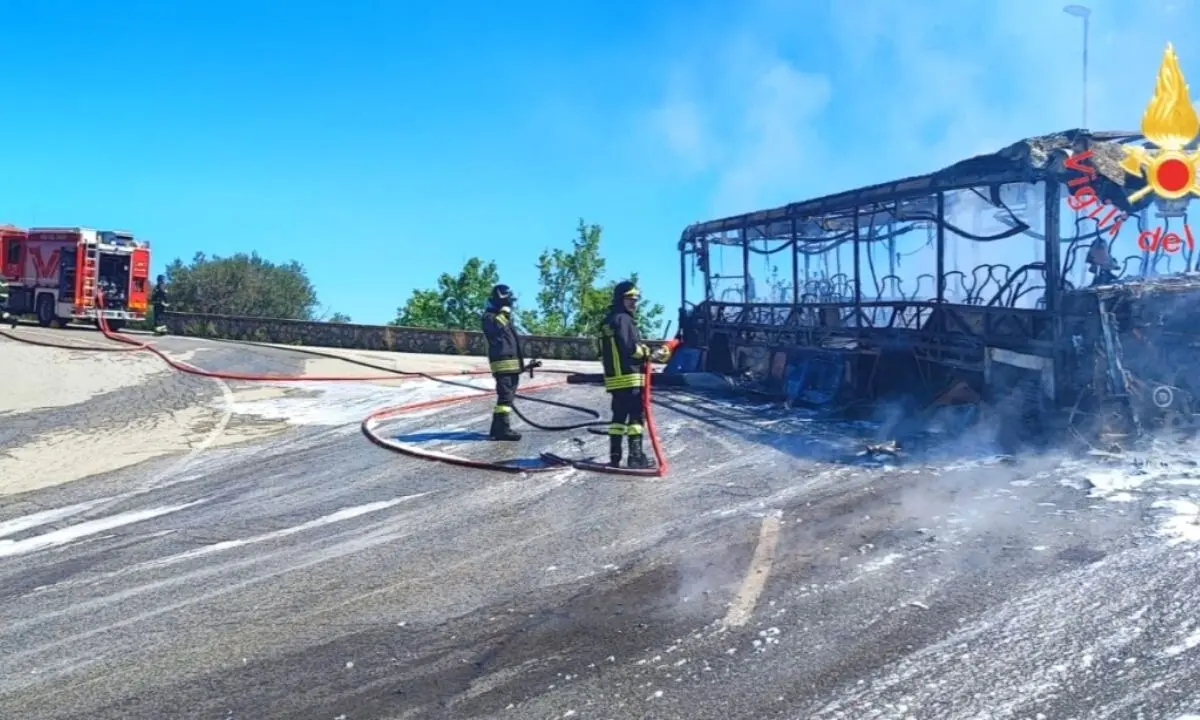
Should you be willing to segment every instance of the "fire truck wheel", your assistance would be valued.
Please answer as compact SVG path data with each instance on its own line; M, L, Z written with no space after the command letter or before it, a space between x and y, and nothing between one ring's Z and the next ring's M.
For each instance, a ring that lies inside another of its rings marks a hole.
M54 304L54 299L52 295L48 293L44 293L37 296L35 310L38 323L41 327L48 327L57 319Z
M107 326L110 331L115 333L121 331L124 327L124 321L118 320L111 320L107 322Z

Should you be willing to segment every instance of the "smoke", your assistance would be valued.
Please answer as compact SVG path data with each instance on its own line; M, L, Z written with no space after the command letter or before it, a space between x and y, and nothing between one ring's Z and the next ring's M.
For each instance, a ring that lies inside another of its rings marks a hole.
M737 589L755 552L759 521L754 518L743 518L738 522L740 538L733 542L728 536L710 537L708 542L695 542L684 548L675 566L677 579L670 602L674 612L684 617L710 619Z

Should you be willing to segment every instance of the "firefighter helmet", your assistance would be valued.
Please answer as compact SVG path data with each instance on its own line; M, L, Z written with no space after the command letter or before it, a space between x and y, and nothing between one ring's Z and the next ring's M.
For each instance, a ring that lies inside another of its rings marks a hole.
M614 305L621 305L627 297L636 301L640 296L640 292L636 285L633 281L626 280L616 284L613 293L613 301Z
M504 284L497 284L492 290L489 299L490 303L497 307L511 306L516 303L516 298L510 287Z

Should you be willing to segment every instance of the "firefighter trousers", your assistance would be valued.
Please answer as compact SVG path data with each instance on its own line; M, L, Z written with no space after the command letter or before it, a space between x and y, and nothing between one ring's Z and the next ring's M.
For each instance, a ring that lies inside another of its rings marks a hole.
M507 414L511 413L514 399L519 385L520 373L505 373L503 374L494 374L496 390L496 403L493 414Z
M611 391L611 399L612 419L608 431L610 436L636 436L640 437L643 433L644 414L642 388L632 388Z

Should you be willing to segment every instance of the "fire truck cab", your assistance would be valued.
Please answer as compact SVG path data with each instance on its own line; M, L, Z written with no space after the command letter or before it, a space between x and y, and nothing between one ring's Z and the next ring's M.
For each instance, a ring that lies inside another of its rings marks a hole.
M64 326L72 319L96 321L101 313L111 327L116 330L127 322L145 319L149 289L149 244L137 242L129 232L101 231L85 228L34 228L24 231L0 228L0 271L8 287L7 312L14 315L34 314L41 326L57 325ZM97 300L98 290L102 295L102 306Z

